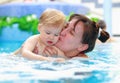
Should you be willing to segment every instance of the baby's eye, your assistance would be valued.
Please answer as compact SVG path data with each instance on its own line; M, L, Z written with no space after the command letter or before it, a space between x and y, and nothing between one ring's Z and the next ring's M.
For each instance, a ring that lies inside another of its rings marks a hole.
M46 34L50 34L50 32L46 32Z
M59 36L59 34L54 34L54 36Z

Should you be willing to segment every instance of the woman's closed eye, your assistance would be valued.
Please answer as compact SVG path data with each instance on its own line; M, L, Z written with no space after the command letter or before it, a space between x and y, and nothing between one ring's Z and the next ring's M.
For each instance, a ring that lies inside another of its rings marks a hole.
M73 35L74 35L75 31L74 33L74 30L70 30L70 34Z

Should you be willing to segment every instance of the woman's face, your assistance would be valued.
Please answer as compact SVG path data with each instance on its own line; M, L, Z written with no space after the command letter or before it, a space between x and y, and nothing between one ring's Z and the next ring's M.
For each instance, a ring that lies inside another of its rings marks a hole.
M74 28L74 24L77 20L76 19L72 19L68 24L66 28L67 29L65 29L61 32L60 39L57 43L56 46L62 50L62 51L67 52L73 51L77 49L78 49L78 47L82 45L81 40L82 42L83 28L83 23L82 22L78 22L76 26Z

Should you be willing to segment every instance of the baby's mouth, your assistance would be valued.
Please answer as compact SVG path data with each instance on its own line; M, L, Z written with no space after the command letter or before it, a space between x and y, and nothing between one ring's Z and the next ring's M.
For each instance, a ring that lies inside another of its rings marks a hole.
M48 44L52 44L54 42L50 41L47 41Z

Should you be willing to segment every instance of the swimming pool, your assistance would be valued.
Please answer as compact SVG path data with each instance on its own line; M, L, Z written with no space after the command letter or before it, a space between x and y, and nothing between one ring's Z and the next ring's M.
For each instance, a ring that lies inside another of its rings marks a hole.
M0 83L118 83L119 80L120 82L120 53L119 48L120 44L119 42L113 43L97 44L94 50L88 54L90 58L89 59L77 58L72 59L67 61L63 63L54 62L40 61L32 61L25 59L21 57L11 56L10 53L17 48L23 43L19 41L14 41L4 42L0 41L0 64Z

